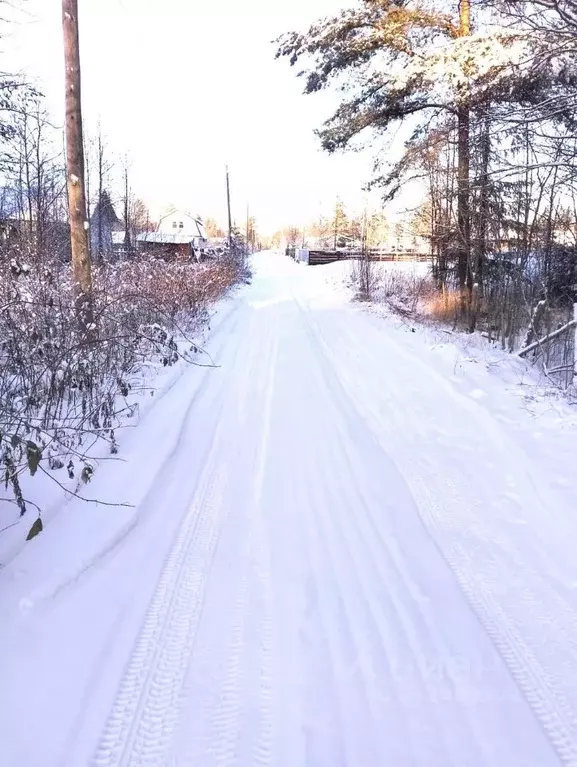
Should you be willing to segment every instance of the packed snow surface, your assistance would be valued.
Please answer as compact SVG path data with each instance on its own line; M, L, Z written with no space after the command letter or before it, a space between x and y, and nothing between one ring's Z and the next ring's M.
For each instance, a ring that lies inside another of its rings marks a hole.
M351 300L339 269L307 267L272 253L254 257L255 280L226 305L208 345L217 367L184 369L121 443L120 458L99 468L91 486L91 496L132 506L116 508L67 502L42 533L0 571L0 764L10 767L154 766L191 767L548 767L577 764L577 426L574 412L558 398L545 399L523 361L469 348L382 317Z

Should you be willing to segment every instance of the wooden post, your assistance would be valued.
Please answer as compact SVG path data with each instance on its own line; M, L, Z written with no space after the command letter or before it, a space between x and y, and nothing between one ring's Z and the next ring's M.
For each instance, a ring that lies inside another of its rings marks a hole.
M83 329L90 333L94 332L92 304L92 277L88 241L88 225L85 194L83 135L82 126L81 99L81 81L78 16L78 0L62 0L62 14L65 64L65 123L66 145L67 182L73 279L75 283L77 311Z

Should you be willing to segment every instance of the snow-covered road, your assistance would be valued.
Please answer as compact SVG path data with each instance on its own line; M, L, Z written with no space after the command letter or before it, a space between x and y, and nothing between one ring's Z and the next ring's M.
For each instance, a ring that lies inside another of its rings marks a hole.
M212 337L212 350L219 368L203 372L202 387L194 384L197 369L185 373L139 426L130 464L103 469L93 488L117 495L124 483L140 486L136 517L119 528L107 547L79 541L76 559L57 569L57 540L70 544L61 557L74 560L75 538L63 536L70 508L0 576L0 609L4 616L0 642L0 764L11 767L152 766L193 767L548 767L577 764L577 526L532 456L478 400L461 394L378 317L328 292L318 271L269 253L255 258L256 275Z

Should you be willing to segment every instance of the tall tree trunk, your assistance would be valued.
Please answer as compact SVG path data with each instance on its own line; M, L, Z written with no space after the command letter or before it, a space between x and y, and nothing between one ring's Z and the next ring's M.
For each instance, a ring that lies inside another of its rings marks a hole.
M104 170L104 154L102 130L99 123L98 144L98 190L97 213L97 255L98 261L101 265L104 263L103 248L103 208L102 204L103 194Z
M479 194L479 210L477 238L474 251L474 260L472 266L472 300L470 310L469 328L470 332L475 332L483 291L483 274L487 245L487 233L489 218L489 166L491 142L490 137L490 127L491 123L489 115L486 114L482 128L481 137L481 170L479 182L480 189Z
M84 178L84 159L81 102L81 81L78 18L78 0L62 0L62 9L65 65L66 152L67 170L67 181L73 278L75 283L77 311L82 328L90 335L94 332L92 304L92 275L88 244L88 233Z
M128 156L125 157L124 178L124 220L125 224L124 239L124 243L127 255L131 250L132 245L131 238L130 206L129 168L128 170Z
M25 173L26 185L27 207L28 225L29 247L33 248L34 233L33 214L33 190L31 174L31 154L29 146L28 107L24 113L23 132L23 147L25 162Z
M45 197L46 193L42 153L42 124L39 109L36 116L35 159L36 169L35 210L36 220L36 247L37 253L41 258L44 256L45 234Z
M247 203L246 222L246 240L247 254L249 250L249 229L250 225L249 216L249 206Z
M86 158L88 153L87 148L87 143L88 139L85 135L83 138L84 144L84 153L86 165L85 188L86 200L87 220L91 223L92 200L91 193L91 165L90 154L87 161ZM92 261L93 255L92 231L89 228L88 241L88 245L90 258Z
M336 253L337 248L338 228L338 199L335 207L334 230L334 241L333 248Z
M458 112L458 177L457 181L458 231L459 244L458 251L458 270L459 286L462 297L461 306L464 316L468 313L472 298L472 284L470 274L470 131L470 112L468 104L468 88L464 86L459 97ZM471 31L470 20L470 0L459 0L460 37L468 37Z

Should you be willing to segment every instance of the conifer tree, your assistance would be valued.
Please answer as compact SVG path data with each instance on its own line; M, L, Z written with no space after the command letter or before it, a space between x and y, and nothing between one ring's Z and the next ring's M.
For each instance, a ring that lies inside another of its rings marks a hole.
M318 132L323 148L329 152L350 148L358 136L369 130L382 135L404 120L414 129L406 144L406 153L380 181L389 197L396 193L410 164L412 150L438 127L450 124L456 127L458 152L457 169L457 274L463 297L463 314L470 314L476 285L480 288L483 261L478 251L471 248L471 192L469 180L471 122L485 121L489 109L502 107L506 111L510 104L541 105L544 91L549 94L554 74L552 65L542 58L536 67L536 49L543 42L528 31L502 26L494 26L485 31L476 28L471 0L457 0L441 5L432 0L362 0L359 6L314 24L305 34L292 32L279 39L277 57L288 57L292 65L302 61L304 67L299 73L305 80L305 93L310 94L334 85L341 86L343 97L337 109Z

